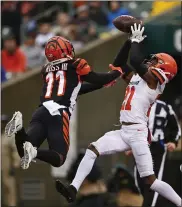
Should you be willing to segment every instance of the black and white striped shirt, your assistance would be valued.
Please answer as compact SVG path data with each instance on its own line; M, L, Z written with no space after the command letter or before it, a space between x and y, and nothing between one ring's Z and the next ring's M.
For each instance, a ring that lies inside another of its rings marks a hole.
M149 128L153 136L152 138L152 142L156 142L162 140L165 142L163 143L172 142L177 143L181 135L181 130L179 122L175 113L171 105L165 103L165 102L157 100L152 106L149 118Z

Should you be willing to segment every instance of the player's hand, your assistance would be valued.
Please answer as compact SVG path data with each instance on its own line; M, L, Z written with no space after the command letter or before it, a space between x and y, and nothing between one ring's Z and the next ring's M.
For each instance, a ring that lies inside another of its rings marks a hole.
M109 64L109 68L113 71L115 70L120 72L121 74L122 77L124 73L123 72L121 68L122 67L116 67L111 64Z
M130 156L133 154L132 151L133 150L127 150L129 151L125 151L125 155Z
M174 143L170 142L169 142L165 145L167 146L167 150L170 152L172 152L176 149L176 145Z
M115 80L114 80L109 83L105 85L103 86L107 88L114 86L115 85L117 81Z
M143 27L140 23L137 27L137 25L135 22L134 26L131 26L131 31L132 33L130 37L131 42L135 42L139 43L143 41L147 36L145 34L143 37L144 28L145 30L144 25Z

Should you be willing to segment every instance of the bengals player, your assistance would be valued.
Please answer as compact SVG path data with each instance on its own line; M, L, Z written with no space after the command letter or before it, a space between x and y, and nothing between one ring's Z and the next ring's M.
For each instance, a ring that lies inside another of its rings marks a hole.
M121 107L120 116L121 128L120 130L112 131L107 133L96 141L90 144L79 166L75 177L69 186L63 184L58 179L56 182L57 191L61 193L66 198L68 202L73 202L82 183L91 170L96 159L99 155L110 154L117 152L132 150L139 173L141 178L144 179L146 190L150 189L158 193L162 196L169 200L177 206L181 206L181 199L171 186L155 177L153 169L153 165L151 153L149 149L149 144L151 135L148 128L148 117L151 106L163 91L166 85L177 73L177 65L174 59L170 55L163 53L155 54L148 60L144 60L141 54L140 49L141 42L147 37L143 35L144 27L135 24L131 28L132 33L130 37L118 54L112 67L114 68L121 65L124 73L123 78L128 83L124 100ZM130 62L135 71L126 64L128 56L130 50Z
M35 111L29 124L27 132L26 133L23 124L21 112L15 112L11 120L6 126L5 131L8 136L15 134L15 140L18 152L21 158L21 167L24 169L28 169L29 165L35 158L46 162L55 167L60 167L65 161L70 144L69 135L69 124L71 115L77 100L77 96L80 94L88 93L91 88L105 85L111 83L122 74L122 70L118 67L112 68L112 71L108 73L97 73L91 70L91 68L85 59L77 58L76 60L73 46L69 40L59 36L55 36L48 41L45 47L45 54L49 62L49 63L43 66L41 71L43 82L42 92L40 98L40 106ZM50 149L43 150L39 148L46 138ZM89 82L84 84L83 81Z

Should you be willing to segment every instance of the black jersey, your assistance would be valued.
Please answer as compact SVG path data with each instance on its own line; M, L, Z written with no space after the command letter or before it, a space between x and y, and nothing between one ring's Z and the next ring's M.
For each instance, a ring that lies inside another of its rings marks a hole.
M76 102L77 96L81 87L80 75L81 75L76 67L73 63L75 61L71 60L65 61L59 60L46 64L42 69L42 75L44 83L43 84L42 93L40 97L41 104L44 102L52 100L60 105L62 105L68 108L70 112L72 111ZM87 70L88 74L89 70Z
M97 73L92 71L86 60L79 58L75 60L69 60L65 61L64 59L57 60L49 63L45 65L42 69L43 85L42 93L40 97L41 104L45 103L44 102L52 100L60 105L67 107L71 113L74 108L78 94L84 94L98 89L102 87L106 84L110 83L121 75L121 72L116 69L108 73ZM91 84L82 84L82 81L85 81Z

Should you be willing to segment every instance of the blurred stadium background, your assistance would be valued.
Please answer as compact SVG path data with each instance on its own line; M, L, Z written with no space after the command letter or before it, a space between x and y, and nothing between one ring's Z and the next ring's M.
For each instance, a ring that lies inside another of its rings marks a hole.
M76 50L77 55L87 60L94 70L104 72L108 71L108 64L112 62L121 44L126 40L127 36L114 28L111 21L117 16L124 14L129 14L141 19L145 22L146 30L148 37L145 48L146 56L152 53L161 52L166 52L172 55L177 61L179 70L177 75L167 88L162 99L173 105L181 124L182 122L182 110L181 106L182 98L180 91L181 73L181 2L139 1L114 1L110 2L94 1L61 1L57 2L51 1L47 2L41 1L1 1L1 50L1 76L2 90L1 127L5 123L15 110L19 110L23 113L25 126L27 126L33 111L39 105L39 97L41 89L41 82L40 75L41 65L46 62L44 55L44 46L46 41L52 36L57 35L61 35L71 40ZM119 111L123 98L125 86L122 80L113 88L98 91L79 98L76 110L72 119L71 138L72 145L69 154L68 159L64 166L58 169L52 168L48 165L41 162L33 163L27 171L24 171L19 168L19 159L16 154L14 147L4 136L3 127L1 132L2 138L2 203L4 206L35 207L41 206L50 207L64 207L66 205L54 188L54 180L58 177L69 180L70 176L70 166L76 159L78 152L80 156L80 149L85 148L92 141L98 138L107 131L117 128L113 125L119 123ZM98 168L90 179L100 180L101 189L105 192L105 185L110 177L115 177L116 172L113 172L113 167L121 164L127 166L127 171L132 177L133 173L133 160L120 154L99 158L98 163ZM170 176L170 183L181 196L181 182L179 166L182 163L180 154L181 144L179 143L177 150L168 156L169 165L168 172L166 176ZM122 198L123 204L120 201L120 206L136 206L136 202L141 203L142 198L138 195L134 204L125 204L125 197ZM120 193L125 187L121 186L114 193L114 199L119 200ZM47 147L45 143L42 147ZM114 182L120 182L116 179ZM171 177L170 174L176 175Z

